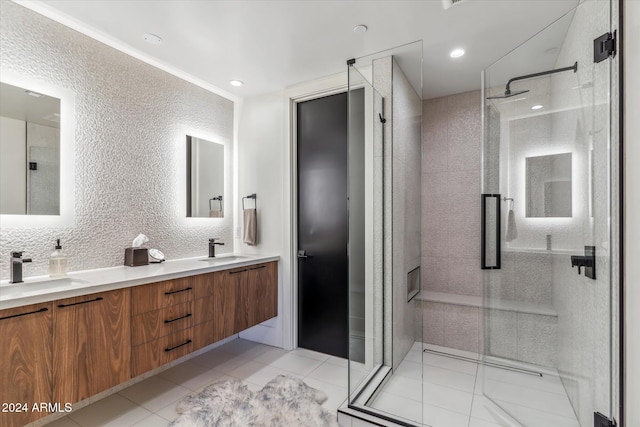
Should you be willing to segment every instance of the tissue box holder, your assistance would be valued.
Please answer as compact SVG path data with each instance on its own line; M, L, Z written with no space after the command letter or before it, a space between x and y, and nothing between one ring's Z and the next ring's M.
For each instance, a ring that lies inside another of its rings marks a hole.
M130 247L125 249L124 265L133 267L138 266L149 265L148 249L139 247Z

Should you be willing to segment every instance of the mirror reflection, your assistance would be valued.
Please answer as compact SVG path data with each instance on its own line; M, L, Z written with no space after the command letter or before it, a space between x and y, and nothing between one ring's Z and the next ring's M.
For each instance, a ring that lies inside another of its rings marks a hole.
M56 98L24 88L0 82L0 214L29 215L60 215L60 99Z
M526 217L572 217L572 157L571 152L553 155L530 157L526 157Z
M213 217L222 218L224 214L224 145L222 144L187 135L187 217Z

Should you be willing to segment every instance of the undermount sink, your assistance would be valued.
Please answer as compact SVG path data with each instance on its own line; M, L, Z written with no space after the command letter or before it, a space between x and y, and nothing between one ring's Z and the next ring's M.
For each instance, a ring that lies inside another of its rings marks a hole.
M232 255L228 256L220 255L222 256L201 259L201 261L218 264L228 263L247 260L251 258L247 256L237 255Z
M7 296L17 294L25 296L41 293L46 290L53 291L69 289L89 283L84 280L68 277L62 277L64 278L50 279L39 279L33 280L26 279L23 283L10 284L12 283L0 285L0 296Z

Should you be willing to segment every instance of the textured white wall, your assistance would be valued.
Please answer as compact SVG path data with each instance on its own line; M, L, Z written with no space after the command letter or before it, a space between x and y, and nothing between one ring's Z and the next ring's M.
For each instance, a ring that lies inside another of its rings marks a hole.
M70 255L70 271L122 265L125 248L140 231L149 236L151 246L160 248L169 259L207 254L207 237L219 237L226 243L219 252L233 252L232 214L220 219L186 218L186 134L225 143L227 162L224 197L234 206L232 199L233 102L162 71L9 1L2 0L0 11L0 66L8 71L73 91L76 99L75 222L71 228L0 228L0 253L5 254L12 250L25 250L35 262L25 267L25 276L47 274L47 258L57 237L62 239L65 251ZM0 264L0 277L8 278L8 262Z

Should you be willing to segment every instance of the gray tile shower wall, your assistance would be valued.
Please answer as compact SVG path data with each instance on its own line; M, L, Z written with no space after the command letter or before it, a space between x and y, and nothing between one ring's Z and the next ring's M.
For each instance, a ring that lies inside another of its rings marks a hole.
M480 190L481 170L480 153L482 144L480 92L475 91L457 95L424 101L423 166L423 289L427 291L488 298L509 302L530 303L547 309L553 302L551 255L503 251L501 273L492 275L484 293L483 273L480 267ZM557 316L548 314L520 312L516 309L500 310L450 303L423 301L424 323L422 338L425 342L448 347L550 366L556 365Z
M150 244L161 249L170 258L205 255L207 237L220 237L225 243L223 252L233 252L232 215L213 221L190 221L186 219L184 193L185 135L190 132L214 136L231 152L233 141L233 102L171 75L10 1L3 1L0 10L0 64L3 70L65 88L75 93L76 154L75 165L75 225L67 228L2 228L0 235L0 253L6 254L11 250L26 250L34 260L27 270L27 276L46 274L48 265L47 259L56 238L61 238L69 256L71 271L122 265L124 249L139 232L150 236ZM228 161L225 193L231 194L233 172ZM8 278L8 263L1 262L0 277Z
M422 290L481 297L483 291L480 264L480 181L481 165L480 160L482 139L481 128L481 100L479 90L450 96L423 101L422 231ZM482 338L480 308L423 301L424 319L423 338L426 342L480 353Z
M482 140L481 129L481 101L479 90L456 95L423 101L423 180L422 233L423 275L423 290L478 296L482 295L480 260L480 157Z

